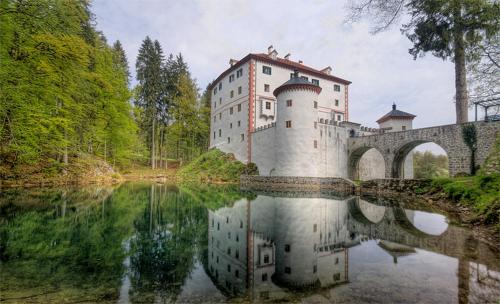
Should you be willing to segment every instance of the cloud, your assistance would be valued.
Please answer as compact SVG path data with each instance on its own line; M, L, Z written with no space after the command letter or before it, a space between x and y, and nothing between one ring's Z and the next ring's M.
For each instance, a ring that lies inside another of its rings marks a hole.
M135 59L142 41L146 35L159 40L166 54L182 52L201 89L227 68L229 58L239 59L251 52L265 52L268 45L273 44L282 56L290 51L293 60L302 60L307 64L318 69L331 65L334 75L353 81L350 87L350 119L368 126L376 126L376 120L390 110L392 103L396 101L399 109L418 115L413 127L421 127L455 123L454 94L454 71L452 63L434 57L430 54L414 61L407 51L412 45L397 27L377 35L370 35L368 23L364 22L347 25L343 23L346 13L344 9L345 4L340 1L310 1L286 0L276 1L254 0L188 0L184 1L162 0L94 0L93 8L99 28L110 41L119 40L124 44L132 71L135 69Z

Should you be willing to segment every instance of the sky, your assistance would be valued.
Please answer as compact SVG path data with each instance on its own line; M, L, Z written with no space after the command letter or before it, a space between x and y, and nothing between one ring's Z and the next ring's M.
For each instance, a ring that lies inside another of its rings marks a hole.
M93 7L98 29L104 33L109 43L120 40L126 52L131 70L135 71L135 60L142 41L147 35L159 41L165 53L182 53L201 90L212 80L216 78L229 67L229 58L240 59L249 53L267 52L267 47L272 44L280 57L291 52L291 60L302 60L306 65L319 69L329 66L333 68L332 74L352 82L349 88L349 120L370 127L377 127L376 120L391 110L392 103L396 103L398 109L417 115L412 126L418 128L455 123L454 86L454 67L451 61L444 61L429 54L416 60L408 53L411 43L401 32L398 25L384 32L374 35L370 34L369 19L349 25L345 22L347 1L323 0L298 1L294 0L273 1L255 0L93 0ZM430 147L435 153L440 150ZM472 111L468 117L473 120Z

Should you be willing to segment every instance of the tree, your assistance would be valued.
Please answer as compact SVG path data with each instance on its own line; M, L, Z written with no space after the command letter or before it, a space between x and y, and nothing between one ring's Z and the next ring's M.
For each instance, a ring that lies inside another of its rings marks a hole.
M156 168L156 144L157 136L156 132L158 116L166 97L166 93L165 70L163 66L164 57L162 49L158 41L153 41L148 37L146 37L139 51L136 63L137 79L139 83L138 90L138 95L136 99L136 106L142 108L141 127L146 134L146 143L150 149L151 161L152 170Z
M127 84L131 83L130 82L130 74L127 57L120 41L118 40L113 44L114 58L114 63L117 67L119 69L123 70L125 73L127 80Z
M484 39L483 43L475 45L469 52L470 61L469 72L471 83L471 87L470 102L473 103L481 102L493 104L500 102L500 33L488 39Z
M372 17L374 24L372 31L376 33L385 30L398 21L404 13L409 14L410 21L402 26L402 31L414 45L409 51L414 59L428 52L444 60L449 58L453 60L455 67L456 111L457 123L464 123L468 121L468 97L466 75L466 51L483 40L498 33L499 27L500 6L496 1L480 0L356 0L351 2L349 19L355 21L366 15Z

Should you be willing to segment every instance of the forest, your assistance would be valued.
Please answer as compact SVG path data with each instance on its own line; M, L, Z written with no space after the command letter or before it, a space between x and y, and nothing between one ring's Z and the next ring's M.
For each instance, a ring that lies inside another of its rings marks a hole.
M145 37L138 56L136 68L138 84L131 88L131 74L126 56L120 41L108 42L102 32L98 31L88 0L43 0L21 1L1 0L0 5L0 158L0 175L4 177L17 171L27 174L34 170L60 173L84 155L98 157L118 168L124 168L133 163L155 166L165 166L168 157L188 161L208 148L209 112L207 94L200 96L198 88L181 54L165 56L158 41Z

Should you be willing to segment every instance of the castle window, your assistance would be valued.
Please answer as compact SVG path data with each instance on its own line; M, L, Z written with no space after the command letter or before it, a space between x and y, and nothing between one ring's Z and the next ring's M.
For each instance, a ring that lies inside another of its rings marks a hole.
M231 232L228 232L228 239L231 239Z
M238 112L240 112L242 107L241 108L241 104L238 104L237 108L238 106Z
M334 281L339 281L340 279L340 273L335 273L333 277Z
M319 86L319 80L315 79L310 80L312 81L312 83Z
M269 92L270 91L270 87L269 84L264 84L264 90L265 92Z
M214 104L214 108L216 108L217 103L215 101Z
M339 259L337 256L335 259L335 264L338 264L339 263Z
M230 92L230 98L233 98L234 96L234 92L232 89Z
M315 101L314 100L313 105L316 110L318 108L318 104L317 101Z
M300 78L305 80L308 81L308 77L304 76L300 76Z
M219 119L222 119L222 113L223 112L219 113Z
M313 227L313 232L317 232L317 224L314 224Z
M285 121L285 127L287 128L291 128L292 122L290 121Z
M320 129L320 137L322 137L323 133L322 129L321 131Z
M325 124L328 124L329 120L328 122L328 119L325 119Z
M240 221L240 228L243 228L243 221Z
M267 273L263 273L262 276L262 281L267 281L268 277Z
M269 262L269 255L265 254L267 255L264 255L264 259L262 260L264 260L264 264L268 264Z
M240 235L236 234L236 242L239 242L239 236ZM238 251L237 250L237 252L238 252Z
M216 95L217 91L217 86L214 90L214 93L212 94Z
M242 126L241 125L241 121L238 121L238 127Z
M227 252L228 255L232 254L231 253L231 248L228 247Z
M317 148L317 140L314 140L314 148Z
M405 131L406 130L406 126L402 126L402 130Z
M219 91L222 89L222 83L219 83L218 87Z
M220 132L222 132L220 128L219 131L219 136L220 138L222 133Z
M339 100L337 99L335 99L335 106L337 106L338 108L339 104Z
M313 273L316 273L317 271L317 265L314 265L313 268Z
M216 122L216 116L214 116L214 122Z
M315 121L314 124L314 128L317 129L317 121Z
M328 132L329 136L330 138L331 136L331 131Z
M339 92L340 92L340 85L334 84L334 91Z
M236 249L235 256L236 259L239 259L239 251L240 250Z
M229 77L229 82L232 83L230 82L234 81L234 74L231 74Z
M230 129L232 129L232 123L230 123Z
M219 102L220 105L222 102L222 97L220 97Z
M240 134L240 138L243 143L244 140L244 134Z
M229 107L231 108L229 109L230 111L231 116L233 113L233 107Z
M271 75L272 72L271 67L267 66L263 66L263 70L262 71L264 74Z
M337 120L340 121L341 121L341 115L337 115Z
M230 272L231 272L231 266L229 263L227 266L227 271ZM228 282L226 282L226 285L228 285Z
M285 244L284 248L285 252L290 252L290 248L291 249L289 244Z
M238 278L239 278L239 271L237 270L235 270L235 277Z
M287 100L286 102L286 106L289 107L293 106L292 105L292 100Z
M289 267L285 267L285 271L284 272L288 274L291 274L291 268Z
M219 256L217 256L216 259L216 263L219 263Z
M271 109L271 103L270 102L266 102L266 109Z
M242 68L239 68L241 69L237 70L236 76L237 78L241 77L243 73Z
M242 88L240 85L238 88L238 94L240 95L242 92Z

